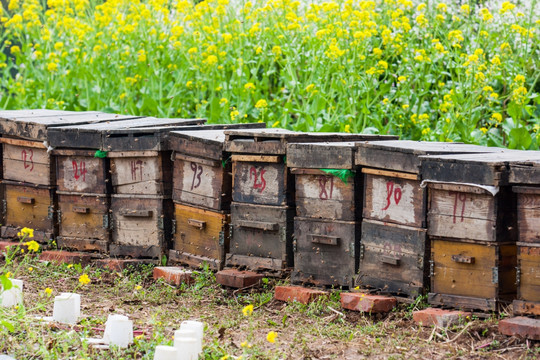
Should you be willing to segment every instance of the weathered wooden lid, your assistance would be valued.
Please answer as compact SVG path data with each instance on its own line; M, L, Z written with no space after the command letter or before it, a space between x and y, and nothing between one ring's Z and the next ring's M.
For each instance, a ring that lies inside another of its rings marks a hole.
M434 155L421 157L422 165L421 170L423 179L437 181L467 183L495 186L506 185L512 183L522 183L522 181L514 175L514 179L510 180L510 170L513 165L540 162L540 151L535 151L503 150L499 152L470 154ZM537 177L534 181L540 183L540 177Z
M523 184L536 185L540 187L540 160L535 160L533 161L511 162L510 167L509 182L515 184Z
M32 140L49 141L49 136L48 131L53 128L62 126L100 123L103 122L111 122L126 119L134 119L140 117L129 115L110 114L101 112L79 112L39 109L37 110L16 110L0 111L0 132L5 135Z
M326 142L360 141L367 140L395 139L395 136L376 135L366 134L334 133L314 132L297 132L277 128L273 129L267 129L244 131L225 131L226 139L225 150L234 153L268 154L285 155L287 143Z
M323 142L319 143L291 143L287 145L287 166L291 168L329 169L352 169L355 167L354 160L354 155L357 147L355 142Z
M485 153L502 152L501 148L492 148L475 145L471 145L460 143L432 142L428 142L405 140L393 140L389 141L372 141L357 143L358 148L356 154L355 164L360 166L371 167L412 173L419 174L421 163L420 156L440 154L469 153Z
M187 126L200 126L207 121L204 119L171 119L165 118L143 117L144 118L131 119L118 121L57 127L49 130L50 145L54 147L69 148L78 148L99 149L109 151L129 151L160 150L164 148L165 144L164 140L168 132Z

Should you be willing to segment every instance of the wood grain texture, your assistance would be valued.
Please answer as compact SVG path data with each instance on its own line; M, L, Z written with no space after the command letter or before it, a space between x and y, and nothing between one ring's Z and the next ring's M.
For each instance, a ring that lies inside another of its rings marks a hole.
M177 156L174 162L173 185L173 200L184 203L216 210L228 210L230 207L232 188L231 167L230 163L226 163L226 168L223 168L221 161L214 161L193 157L187 158L185 157L181 158Z
M5 179L16 181L27 182L43 185L55 185L55 170L54 163L51 158L46 149L42 147L30 146L23 146L3 143L3 175Z
M486 242L470 243L437 239L433 239L432 246L433 275L431 279L431 292L440 294L454 295L497 300L507 296L515 296L516 290L516 281L517 249L515 244L501 244ZM455 255L464 256L474 258L472 263L464 263L455 261Z
M286 165L282 163L248 162L234 161L232 167L233 178L232 197L233 201L256 204L273 205L284 205L289 204L294 201L291 194L294 190L294 178L288 171Z
M362 225L361 245L358 273L356 285L373 288L385 293L399 294L414 298L425 293L429 284L428 272L430 251L430 246L427 241L426 230L424 229L380 222L372 220L363 220Z
M78 194L62 192L58 191L59 224L59 235L63 237L86 239L93 239L102 240L108 242L110 239L109 227L104 227L104 216L108 216L109 210L109 197L102 195Z
M90 152L82 150L78 150L66 155L59 154L55 155L57 174L56 180L59 191L103 194L111 193L110 182L110 175L109 170L110 164L108 158L96 158L93 151Z
M287 163L288 167L292 167L318 169L352 169L355 167L354 162L354 155L356 147L355 142L337 142L335 143L291 143L287 145Z
M6 208L5 219L5 225L16 228L21 227L27 227L56 235L57 233L56 208L56 200L54 188L45 186L39 186L27 184L19 184L4 180Z
M535 161L528 161L520 163L511 163L510 166L509 182L512 184L521 184L538 185L540 177L540 160Z
M527 301L540 302L540 246L530 246L518 245L518 262L519 274L518 295L518 299Z
M429 184L428 215L428 235L449 238L489 241L516 241L517 236L516 209L515 195L507 188L503 188L494 196L487 192L469 189L470 187L457 184L444 184L443 188L441 184Z
M521 242L527 242L540 244L540 187L513 187L513 191L517 193L517 213L519 240Z
M114 244L115 255L131 255L130 250L142 256L146 253L150 253L155 254L159 248L162 253L168 247L172 231L171 222L173 214L173 205L171 200L167 198L159 196L139 195L135 196L129 195L113 195L111 198L111 209L113 222L111 251L112 253ZM123 254L119 252L127 251Z
M426 190L420 187L420 181L406 179L395 177L389 177L370 174L365 174L364 183L364 207L363 214L364 218L418 227L426 227Z
M121 153L110 153L111 161L111 178L113 187L115 193L120 194L166 195L170 195L172 191L172 164L170 152L146 152L142 153L134 152L123 152Z
M210 259L212 263L216 264L218 268L224 264L225 254L228 250L229 246L229 224L230 218L228 214L206 210L181 204L175 203L175 231L173 235L173 249L184 255L187 259L189 265L197 267L202 264L202 258Z
M536 302L519 300L514 300L512 304L513 310L513 314L516 315L529 315L536 316L536 317L540 316L540 302Z
M283 267L293 267L293 260L292 242L294 209L286 206L274 206L256 205L232 202L231 207L231 226L232 230L230 243L229 254L258 258L266 258L279 260ZM273 230L265 230L260 224L268 224L267 228ZM246 262L245 266L250 266Z
M295 195L297 210L297 216L340 220L347 221L356 221L356 198L355 190L362 191L357 185L358 181L354 177L348 179L347 183L332 175L328 175L321 171L317 174L302 174L297 172L295 175L296 190Z
M357 252L359 241L359 223L350 221L328 221L315 219L295 217L294 222L294 234L296 247L294 255L294 271L291 278L294 283L307 283L319 286L352 286L358 263L358 256Z

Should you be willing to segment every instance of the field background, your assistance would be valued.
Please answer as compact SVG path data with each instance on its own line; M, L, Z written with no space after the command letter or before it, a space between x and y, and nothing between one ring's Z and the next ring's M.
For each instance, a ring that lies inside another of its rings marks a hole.
M452 141L525 149L538 149L540 122L540 21L537 0L517 2L483 1L425 2L405 0L347 1L297 1L281 0L259 1L207 0L196 5L186 0L47 0L1 0L0 23L0 109L44 108L75 110L95 110L163 117L206 117L213 123L265 121L270 126L306 131L333 131L396 134L405 139Z

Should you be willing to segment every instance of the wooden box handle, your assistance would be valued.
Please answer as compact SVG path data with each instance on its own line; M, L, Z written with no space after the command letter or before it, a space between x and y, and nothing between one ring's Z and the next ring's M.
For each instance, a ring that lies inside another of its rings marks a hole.
M338 242L339 238L325 235L310 234L308 237L312 243L324 244L329 245L338 245Z
M451 258L454 262L468 264L472 264L475 262L475 258L471 256L459 255L452 255Z
M150 210L124 210L119 214L125 217L151 217L152 215L152 211Z
M236 224L241 227L257 229L265 231L276 231L280 228L278 223L274 223L255 221L240 220L236 222Z
M17 201L21 203L28 204L34 204L36 199L29 197L19 196L21 197L17 197Z
M193 219L188 219L187 221L188 225L190 225L197 228L202 230L206 225L206 222L204 221Z
M381 261L382 263L391 265L398 266L400 265L400 258L395 257L386 255L382 255L381 257Z
M75 213L84 214L88 214L90 212L90 208L87 207L75 206L72 208Z

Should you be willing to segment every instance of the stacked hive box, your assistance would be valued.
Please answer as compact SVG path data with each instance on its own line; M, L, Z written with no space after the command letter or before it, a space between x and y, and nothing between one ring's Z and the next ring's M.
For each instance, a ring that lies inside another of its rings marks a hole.
M198 126L205 120L140 118L133 120L127 120L104 123L59 127L50 131L51 143L56 147L59 195L59 246L80 250L96 250L116 255L129 255L135 257L157 257L161 255L166 244L170 228L168 220L172 213L170 201L172 174L169 154L165 153L166 134L172 129L191 125Z
M224 151L225 136L224 129L254 128L264 128L266 124L260 123L250 124L222 125L205 126L196 131L172 131L169 138L169 146L173 153L174 166L173 177L173 198L175 209L173 224L173 246L169 253L170 260L196 267L206 262L211 269L218 270L223 268L225 254L228 249L229 241L229 226L232 178L231 180L231 164L228 153Z
M540 161L534 162L515 163L510 166L509 182L516 184L524 184L520 186L514 186L513 190L517 195L517 213L518 231L517 254L517 298L513 303L514 315L531 315L540 316L540 193Z
M22 111L10 111L0 112L0 130L3 135L3 159L5 194L5 199L3 205L5 220L2 230L2 237L15 237L21 227L29 227L35 229L34 238L38 241L44 242L55 237L58 229L56 213L57 207L56 180L56 165L49 142L49 132L57 126L72 124L83 124L95 122L112 121L130 117L96 112L85 112L81 113L45 110L24 110Z
M360 236L360 220L362 187L361 174L354 171L354 160L355 144L351 142L336 143L295 143L287 145L287 164L295 178L296 196L296 216L294 220L294 270L292 274L292 283L305 283L330 286L351 286L358 266L358 248Z
M429 242L426 241L426 208L427 190L421 186L422 176L420 170L420 156L428 154L463 153L476 153L496 150L478 146L450 143L433 143L397 140L393 141L359 143L356 155L356 165L361 167L364 174L364 200L359 267L357 281L357 285L376 289L381 292L415 297L423 293L428 283Z
M495 311L503 304L513 300L516 295L517 235L516 204L516 197L511 188L508 171L510 164L536 157L540 161L540 154L533 152L506 151L500 153L429 156L422 159L422 172L428 184L429 193L428 232L432 247L430 303L468 309L477 309Z
M319 142L376 139L381 137L374 135L322 133L301 133L278 129L266 129L257 131L226 131L226 150L232 153L233 185L231 211L231 239L229 252L226 256L226 266L246 267L252 270L267 270L280 272L285 269L292 268L294 263L292 241L294 215L295 211L294 186L294 177L288 169L285 157L287 143Z

